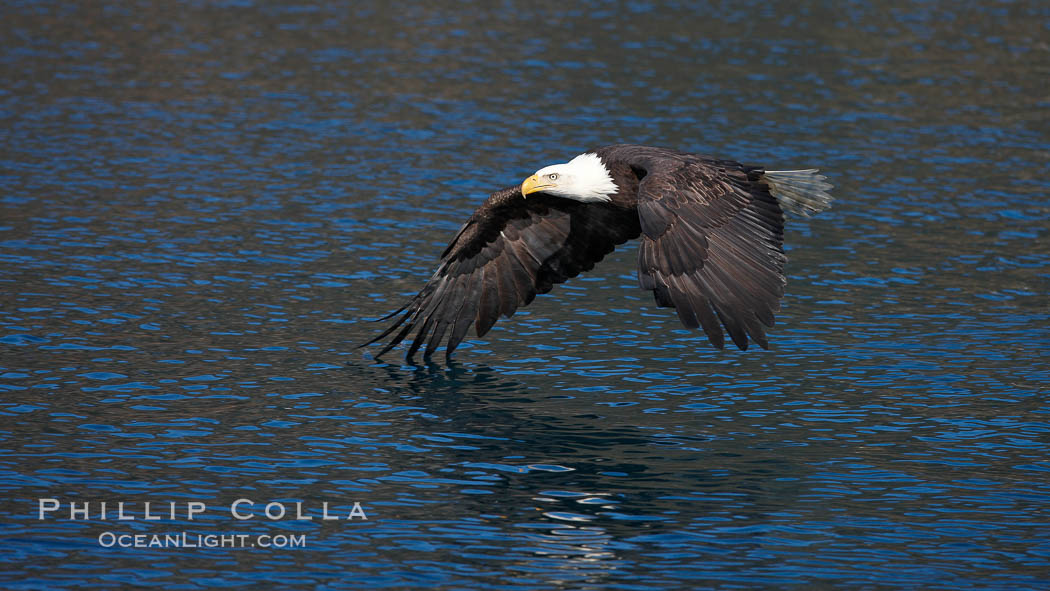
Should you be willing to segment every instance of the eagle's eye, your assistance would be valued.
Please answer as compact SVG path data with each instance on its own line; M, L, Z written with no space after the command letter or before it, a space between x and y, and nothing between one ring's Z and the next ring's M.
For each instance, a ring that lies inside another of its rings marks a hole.
M556 181L557 180L559 175L556 173L552 173L548 175L549 180L554 181Z

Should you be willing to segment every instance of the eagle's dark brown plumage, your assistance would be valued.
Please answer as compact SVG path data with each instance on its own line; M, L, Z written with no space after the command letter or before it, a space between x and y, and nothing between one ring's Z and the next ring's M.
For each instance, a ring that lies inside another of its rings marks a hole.
M591 268L618 245L640 236L639 278L642 289L653 290L658 306L675 308L684 326L703 329L714 347L724 348L723 325L738 348L747 349L749 338L767 349L766 328L772 327L784 292L783 207L806 214L828 206L830 185L814 170L774 172L736 162L645 146L613 145L594 151L616 187L602 200L581 201L545 190L523 195L521 186L496 191L478 208L441 255L440 266L419 294L385 319L397 317L394 323L366 345L390 338L378 355L382 355L412 335L406 357L410 359L425 345L424 356L428 357L445 341L448 356L465 337L472 324L478 337L485 335L500 316L507 317L556 285ZM562 176L571 176L573 160L563 168L549 167L539 172L563 171Z

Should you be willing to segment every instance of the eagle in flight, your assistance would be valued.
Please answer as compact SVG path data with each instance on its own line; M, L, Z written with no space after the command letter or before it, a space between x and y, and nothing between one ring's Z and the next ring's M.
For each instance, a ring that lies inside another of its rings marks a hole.
M500 316L507 317L556 285L591 269L618 245L639 237L638 275L641 288L653 292L657 306L674 308L683 326L703 330L714 347L724 348L724 329L737 347L746 350L750 340L767 349L766 329L772 327L785 289L783 239L784 210L808 216L829 206L831 185L816 169L779 171L657 147L620 144L586 152L565 163L543 167L519 185L496 191L475 211L444 250L435 273L416 296L382 320L395 319L389 327L362 347L387 340L377 358L411 336L406 356L410 360L425 344L424 357L429 358L444 341L448 358L473 326L478 337L484 336Z

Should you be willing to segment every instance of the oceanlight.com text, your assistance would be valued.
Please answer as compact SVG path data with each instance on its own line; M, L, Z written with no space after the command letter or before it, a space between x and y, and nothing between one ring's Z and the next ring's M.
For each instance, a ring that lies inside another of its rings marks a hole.
M301 548L306 547L306 535L264 534L197 534L186 532L163 534L128 534L105 531L98 536L98 545L108 548L146 548L150 549L165 548Z

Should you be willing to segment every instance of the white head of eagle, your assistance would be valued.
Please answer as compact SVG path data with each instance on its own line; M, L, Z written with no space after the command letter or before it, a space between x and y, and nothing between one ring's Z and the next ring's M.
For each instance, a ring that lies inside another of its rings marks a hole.
M565 163L548 166L539 170L521 184L521 191L523 196L540 191L554 195L583 202L607 202L618 189L608 169L599 157L593 153L584 153Z

